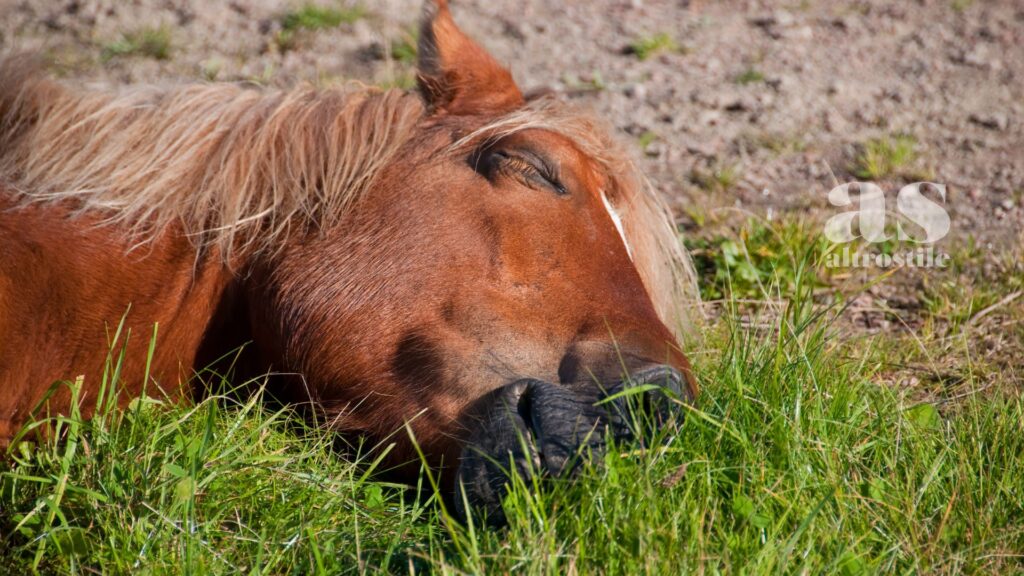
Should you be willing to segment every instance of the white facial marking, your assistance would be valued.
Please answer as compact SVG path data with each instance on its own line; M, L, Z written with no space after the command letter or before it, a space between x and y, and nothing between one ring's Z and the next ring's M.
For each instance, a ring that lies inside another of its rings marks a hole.
M603 190L601 190L601 198L606 209L611 218L631 260L633 259L631 248L625 234L621 218L619 214L611 204Z

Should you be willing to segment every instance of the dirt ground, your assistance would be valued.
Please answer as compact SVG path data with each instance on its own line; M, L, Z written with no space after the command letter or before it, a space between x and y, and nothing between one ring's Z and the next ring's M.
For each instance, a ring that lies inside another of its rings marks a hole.
M952 231L941 246L949 252L964 246L996 257L967 261L968 270L940 279L955 285L984 276L991 260L1020 252L1024 219L1024 4L1017 0L825 1L602 0L557 2L542 0L455 0L452 7L459 25L511 68L522 88L552 90L592 107L634 141L649 175L670 200L682 226L693 234L706 234L711 221L734 231L742 219L775 219L788 215L818 223L835 213L826 195L837 184L854 180L872 143L898 141L910 149L890 166L874 169L874 177L892 198L902 184L923 180L945 184ZM287 0L186 1L182 0L0 0L0 50L39 50L51 56L57 74L92 85L203 80L244 81L283 86L302 80L412 86L412 36L419 13L419 0L386 0L360 3L316 0L347 17L326 27L289 25L289 16L311 4ZM920 330L922 316L893 314L893 309L942 311L920 287L933 281L918 271L904 273L901 285L918 290L909 296L892 287L871 287L852 306L851 326L868 330ZM1004 289L978 301L985 327L979 338L993 340L1002 358L1013 358L1021 348L1008 335L1020 330L1020 318L999 319L1001 309L1021 303L1004 277L1020 277L1019 262L1002 268ZM1017 362L1003 359L997 372Z
M642 145L648 171L684 215L694 207L742 207L762 215L768 210L810 212L829 210L825 193L837 183L855 179L849 170L861 145L873 138L907 133L916 139L919 159L895 180L927 179L948 185L954 235L975 235L997 243L1016 240L1024 212L1024 4L1011 0L831 1L580 1L468 0L453 2L458 23L510 67L523 87L553 89L587 103ZM299 80L407 83L409 64L386 57L393 43L413 28L419 11L419 0L364 2L365 17L330 29L301 32L283 51L276 41L284 15L302 5L286 0L183 1L171 0L0 0L0 47L45 50L56 57L66 75L92 83L168 82L193 79L250 80L283 85ZM169 58L105 57L105 50L124 34L161 26L170 30ZM729 185L701 191L693 175L727 170ZM629 46L661 36L671 43L642 61Z

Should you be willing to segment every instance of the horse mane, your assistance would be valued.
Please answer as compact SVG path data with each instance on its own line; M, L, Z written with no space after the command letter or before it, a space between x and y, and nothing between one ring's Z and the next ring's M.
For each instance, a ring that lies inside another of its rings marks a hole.
M237 250L248 252L274 250L296 222L324 229L350 209L401 145L407 141L424 110L418 97L396 90L297 87L288 91L260 90L232 84L195 84L167 87L141 86L115 91L72 90L43 76L29 59L16 57L0 63L0 175L24 202L70 201L77 212L101 212L144 242L177 222L198 246L216 246L226 256Z
M99 212L140 239L141 244L177 222L198 246L216 246L226 257L235 251L274 251L296 223L326 229L353 207L412 134L425 109L416 95L394 90L297 87L288 91L260 90L229 84L195 84L167 87L134 87L116 91L73 90L43 76L31 59L13 57L0 62L0 178L24 202L70 202L76 212ZM620 216L638 270L661 318L681 338L699 318L699 298L693 265L682 246L671 213L625 149L616 143L606 125L590 114L564 102L543 97L476 130L452 144L451 151L534 127L565 135L602 166L611 184L605 194Z
M539 98L529 101L527 105L480 128L453 144L452 149L468 148L483 140L494 140L526 129L543 129L564 135L601 166L609 183L609 189L604 191L621 219L625 235L632 250L632 258L660 317L680 340L693 334L692 328L703 320L696 274L691 258L685 249L670 209L639 168L632 156L612 135L613 131L609 125L584 109L552 98Z

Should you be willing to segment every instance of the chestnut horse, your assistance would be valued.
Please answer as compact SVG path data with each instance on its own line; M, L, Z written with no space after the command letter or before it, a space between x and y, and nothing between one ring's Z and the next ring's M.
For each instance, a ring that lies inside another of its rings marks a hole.
M85 407L92 404L108 352L108 334L122 320L131 332L121 377L126 399L141 392L147 361L147 336L160 326L148 384L179 395L194 372L246 342L245 361L255 372L280 374L267 384L276 397L313 407L338 431L381 440L408 425L432 465L444 470L447 487L463 486L466 500L498 518L507 465L558 474L582 447L600 448L592 431L614 429L620 420L600 398L636 383L666 385L690 399L697 391L678 338L687 329L686 306L696 301L693 272L665 206L600 124L570 105L548 98L526 100L508 72L455 26L445 1L427 2L419 42L418 93L302 87L282 92L222 84L132 88L115 92L73 89L40 76L23 59L8 58L0 70L0 440L9 443L53 382L84 375ZM397 440L393 463L416 460L410 440ZM49 398L50 410L66 410L67 394Z

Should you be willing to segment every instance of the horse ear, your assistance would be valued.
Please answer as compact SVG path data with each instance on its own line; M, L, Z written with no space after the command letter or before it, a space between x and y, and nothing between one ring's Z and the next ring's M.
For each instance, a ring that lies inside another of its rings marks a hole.
M418 47L418 86L429 107L435 111L441 111L456 115L465 115L506 112L521 106L524 100L509 71L497 63L493 57L467 36L456 26L449 10L447 0L426 0L424 8Z

